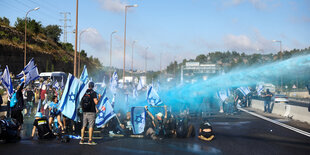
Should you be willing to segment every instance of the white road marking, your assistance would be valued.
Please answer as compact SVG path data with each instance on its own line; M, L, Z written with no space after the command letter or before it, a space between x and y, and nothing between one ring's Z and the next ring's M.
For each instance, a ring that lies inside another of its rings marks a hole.
M310 137L310 133L294 127L284 124L275 120L273 120L271 119L260 115L249 111L242 108L237 108L242 111L250 114L257 117L270 122L278 125L291 130L300 134L304 135L308 137Z

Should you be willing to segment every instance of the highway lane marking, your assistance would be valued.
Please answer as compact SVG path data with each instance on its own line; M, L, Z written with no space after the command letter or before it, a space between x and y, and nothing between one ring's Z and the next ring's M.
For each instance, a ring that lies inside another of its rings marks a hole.
M284 124L275 120L273 120L271 119L260 115L249 111L242 108L237 108L240 110L247 113L262 119L278 125L293 131L306 136L309 137L310 137L310 133L294 127Z

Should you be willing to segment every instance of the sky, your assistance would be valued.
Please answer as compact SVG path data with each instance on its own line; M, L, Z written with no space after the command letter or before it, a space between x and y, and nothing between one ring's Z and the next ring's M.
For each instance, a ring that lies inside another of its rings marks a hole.
M128 8L127 16L126 51L126 69L131 69L132 55L132 48L134 60L133 64L134 69L145 70L145 58L147 58L147 70L153 70L155 71L160 69L160 58L162 63L161 68L163 69L174 60L180 62L184 59L194 59L197 55L217 51L230 51L245 52L246 54L259 53L277 53L280 49L279 43L271 41L278 40L282 41L284 50L299 49L310 47L310 1L306 0L213 0L80 0L79 5L78 28L79 33L84 30L86 31L81 35L81 49L85 49L88 54L98 58L104 66L109 66L110 62L110 36L113 31L117 31L112 38L112 65L119 68L123 68L125 5L139 4L136 8ZM27 11L36 7L40 7L39 10L30 12L28 17L41 22L43 26L52 25L64 25L62 20L65 16L59 12L70 12L68 24L70 26L68 29L67 41L74 45L74 35L76 12L76 0L0 0L0 16L9 18L13 27L17 17L24 18ZM59 39L63 42L63 36ZM134 49L132 46L135 40Z

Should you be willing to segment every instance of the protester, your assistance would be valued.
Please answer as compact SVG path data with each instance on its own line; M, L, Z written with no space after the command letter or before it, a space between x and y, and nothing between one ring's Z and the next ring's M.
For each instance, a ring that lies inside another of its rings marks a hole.
M26 103L27 112L26 116L29 117L31 116L29 115L31 115L34 102L34 100L35 100L33 91L31 90L32 89L28 87L26 91L27 100L26 98L27 103L26 101L27 105Z
M271 99L273 95L269 90L268 88L266 91L266 93L264 93L264 100L265 98L264 103L264 112L267 113L271 113L270 105Z
M39 139L48 139L55 138L55 137L49 127L48 122L46 118L42 118L42 114L41 112L37 112L36 116L35 114L35 119L33 124L33 128L31 136L31 138L34 138L36 130L37 128L38 132Z
M163 114L160 112L155 115L156 117L156 118L153 116L151 112L149 112L148 107L149 106L145 106L145 108L148 114L151 118L152 120L153 128L149 128L146 133L146 136L151 136L151 138L155 140L158 139L162 139L166 133L164 125L167 123L167 106L164 106L165 111L165 115L163 119Z
M49 126L52 131L52 121L53 123L55 116L57 120L57 121L61 128L62 132L63 133L64 133L64 129L63 125L61 121L61 114L59 110L57 109L58 107L58 100L57 96L54 96L53 98L53 102L50 103L49 109L50 113L49 118Z
M176 122L173 114L170 113L172 112L168 111L167 114L167 121L165 125L164 123L164 128L166 132L165 135L166 138L170 138L174 137L172 138L176 137Z
M178 118L177 116L176 123L176 133L178 138L187 138L195 136L195 132L194 127L192 124L189 124L190 120L190 119L187 113L184 112L180 114Z
M212 128L210 124L211 123L209 123L206 121L204 121L200 126L198 136L199 139L206 141L210 141L214 139L214 136Z
M81 131L81 139L80 144L84 144L84 135L85 129L88 122L89 128L89 139L88 144L91 145L96 145L96 143L92 141L93 134L93 130L95 122L96 112L96 105L98 104L97 93L93 90L94 86L94 82L89 82L89 87L85 94L84 95L81 102L81 106L83 111L83 125ZM100 99L100 96L99 97Z
M123 130L125 135L132 135L133 133L131 119L131 113L129 112L126 113L126 118L124 120L122 124L120 124L120 126Z
M25 79L22 83L22 84L18 86L16 94L16 99L17 101L13 107L12 106L11 113L11 118L13 118L17 120L19 128L18 127L18 131L20 131L22 127L23 121L23 116L22 112L24 108L24 106L23 93L22 93L24 85L26 80L26 76L24 76L24 80Z

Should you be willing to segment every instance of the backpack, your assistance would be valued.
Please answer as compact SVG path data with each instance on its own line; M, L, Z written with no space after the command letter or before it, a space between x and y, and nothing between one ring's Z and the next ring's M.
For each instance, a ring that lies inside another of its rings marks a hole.
M81 105L82 103L81 108L82 106L83 111L90 111L91 109L91 94L93 93L92 89L91 91L87 91L82 98L82 100Z
M18 101L16 95L16 91L12 96L10 102L10 106L11 108L15 106Z

